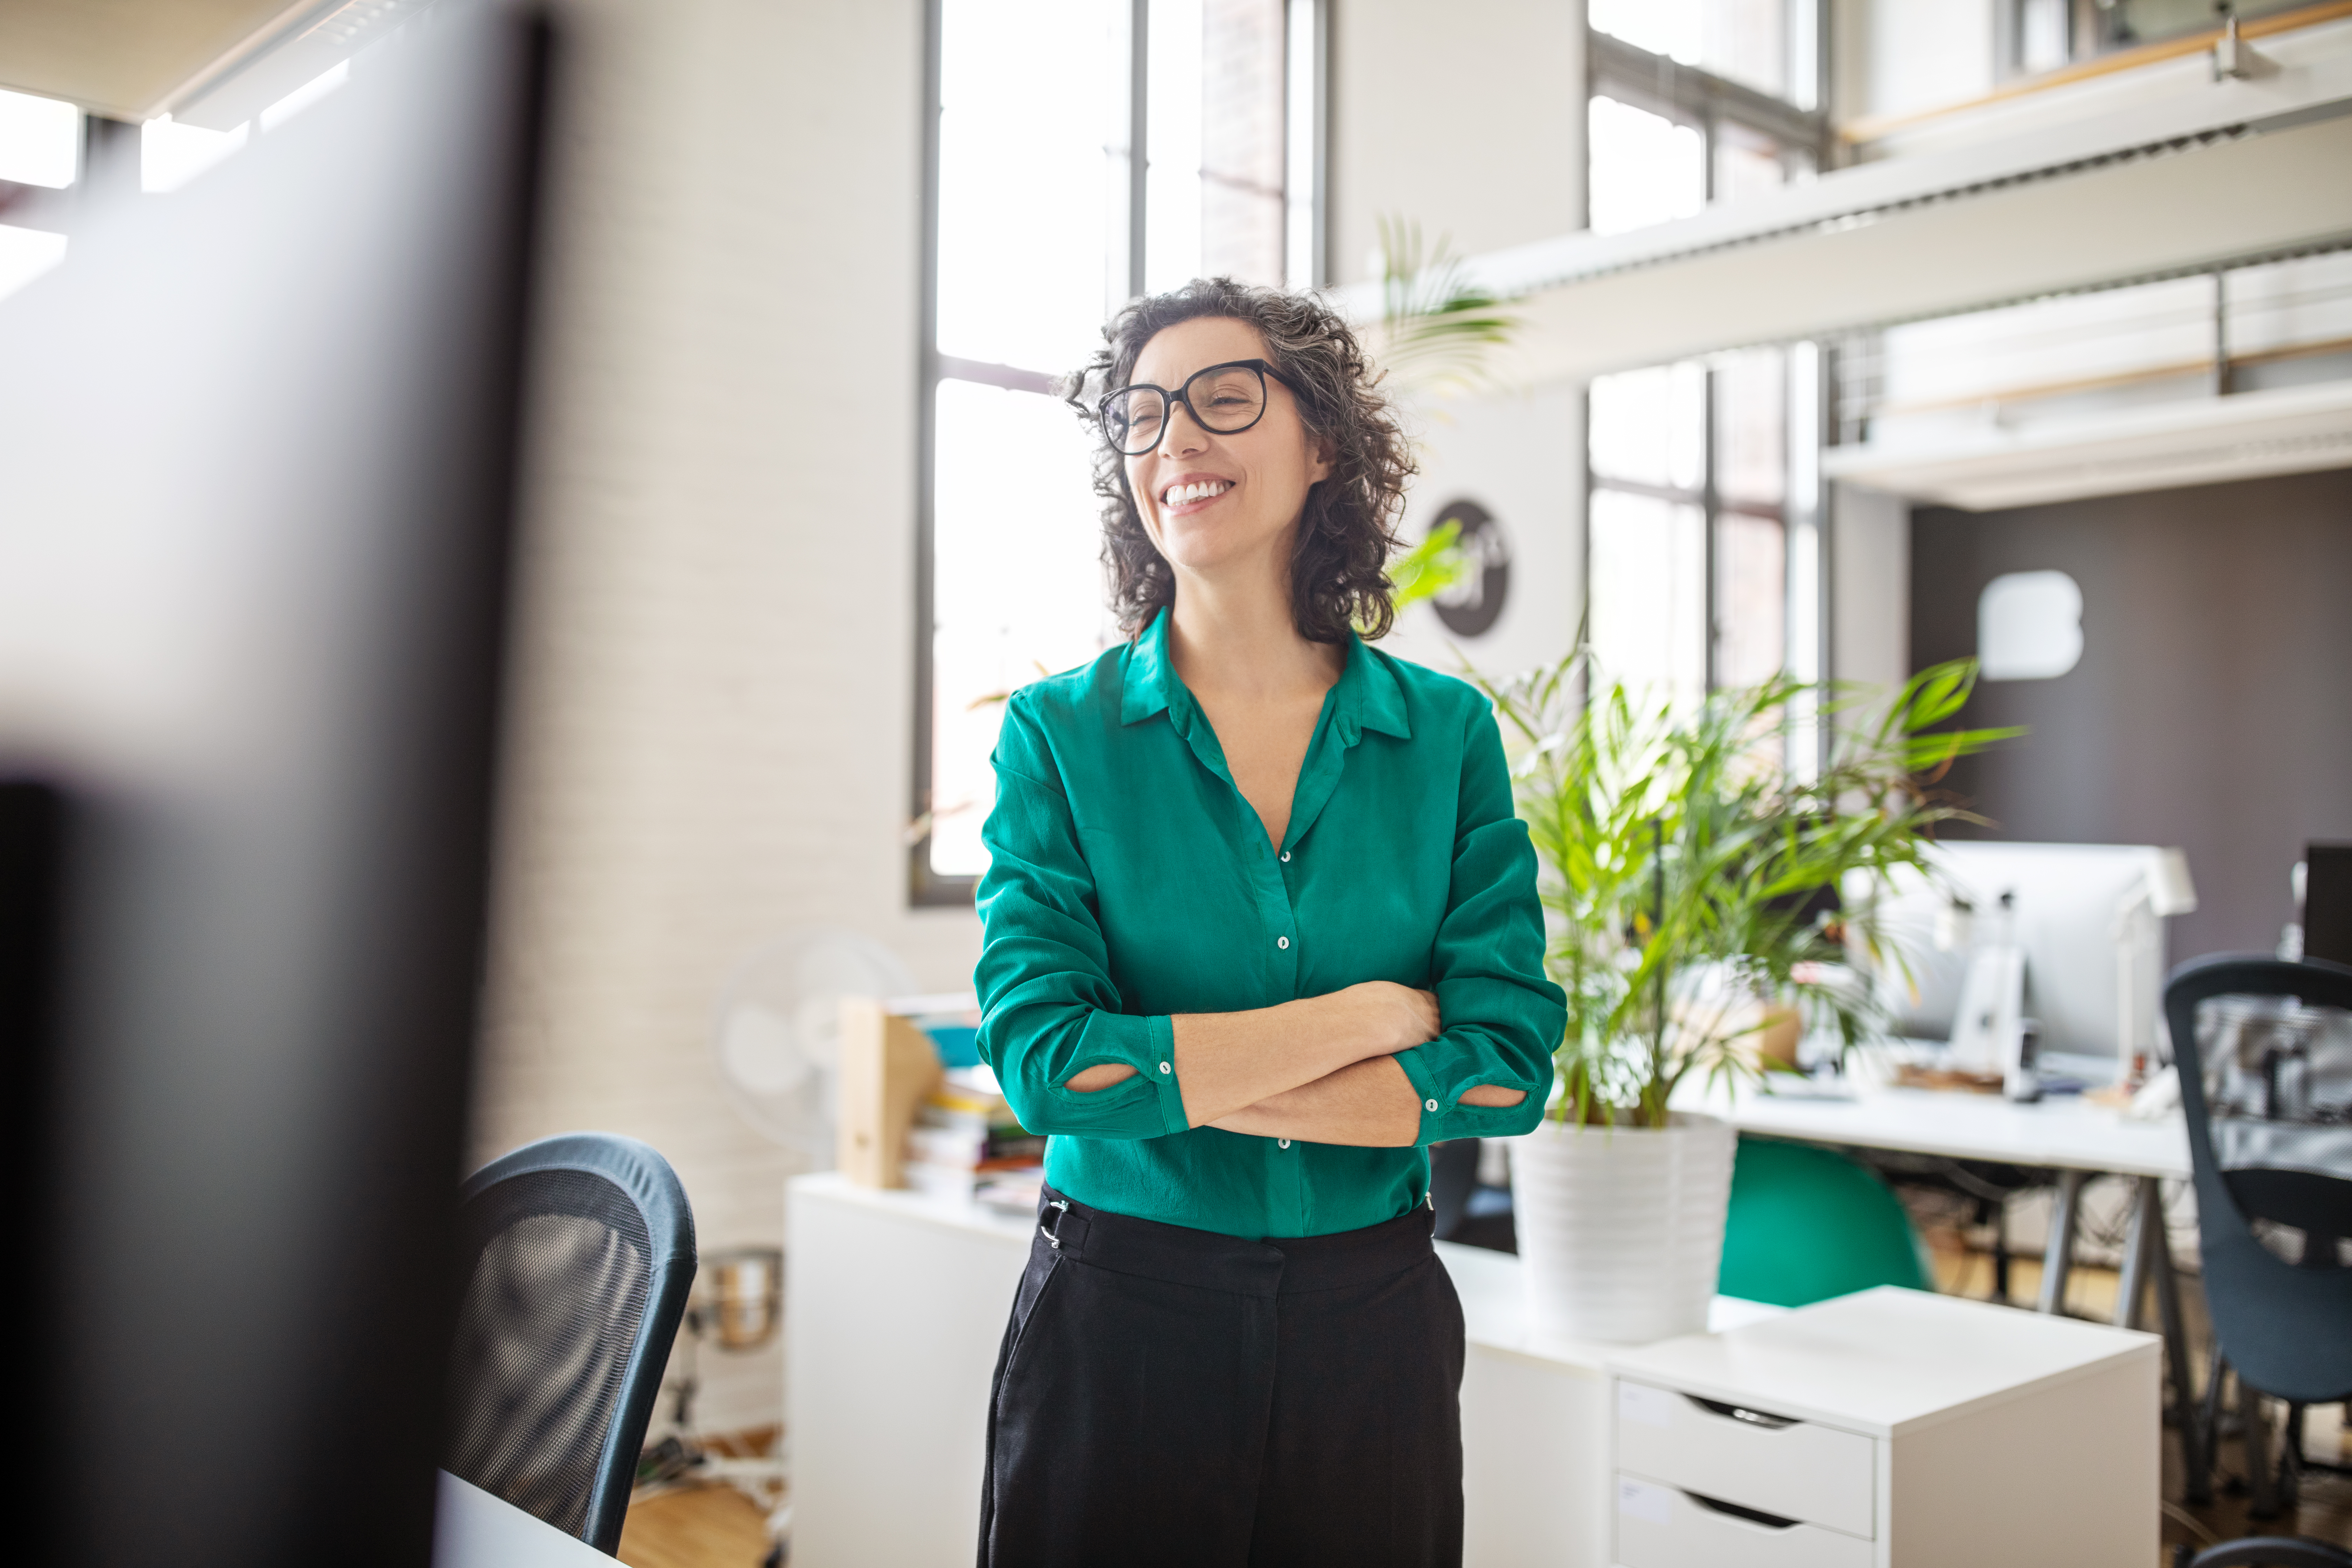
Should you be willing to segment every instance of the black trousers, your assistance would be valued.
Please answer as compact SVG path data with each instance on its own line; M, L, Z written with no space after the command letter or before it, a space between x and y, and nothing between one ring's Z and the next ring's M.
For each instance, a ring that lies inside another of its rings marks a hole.
M1427 1568L1461 1563L1463 1508L1458 1394L1465 1354L1460 1303L1432 1247L1429 1210L1339 1236L1251 1241L1095 1211L1049 1189L994 1374L979 1555L980 1568L1230 1568L1346 1564L1352 1568Z

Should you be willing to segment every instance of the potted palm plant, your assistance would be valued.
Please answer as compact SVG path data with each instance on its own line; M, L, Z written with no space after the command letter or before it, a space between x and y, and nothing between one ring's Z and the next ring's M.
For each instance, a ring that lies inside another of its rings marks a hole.
M1568 1337L1633 1343L1704 1330L1718 1269L1736 1136L1724 1121L1673 1106L1677 1089L1694 1078L1738 1091L1783 1065L1760 1047L1768 1036L1803 1026L1850 1047L1875 1031L1874 994L1847 963L1852 949L1882 956L1866 892L1899 867L1919 867L1936 824L1969 814L1933 786L1952 760L2017 731L1945 729L1973 689L1972 660L1928 668L1891 696L1805 686L1786 677L1678 704L1607 679L1582 647L1559 662L1501 683L1479 679L1514 748L1517 803L1538 856L1551 931L1547 967L1569 997L1556 1088L1544 1124L1511 1149L1517 1233L1538 1329ZM1825 737L1819 767L1792 767L1785 741L1804 720Z

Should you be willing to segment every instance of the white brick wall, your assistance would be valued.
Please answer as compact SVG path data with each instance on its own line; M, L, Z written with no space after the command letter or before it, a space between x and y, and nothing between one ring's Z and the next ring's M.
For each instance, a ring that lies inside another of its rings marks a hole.
M896 948L927 988L966 984L979 934L970 912L908 910L900 838L909 768L923 6L919 0L579 1L566 8L550 263L493 975L472 1142L478 1158L562 1130L604 1129L646 1139L672 1160L689 1191L706 1248L778 1239L789 1157L737 1121L713 1076L706 1033L716 989L749 949L804 925L850 926ZM702 1421L720 1428L778 1418L780 1360L706 1355Z

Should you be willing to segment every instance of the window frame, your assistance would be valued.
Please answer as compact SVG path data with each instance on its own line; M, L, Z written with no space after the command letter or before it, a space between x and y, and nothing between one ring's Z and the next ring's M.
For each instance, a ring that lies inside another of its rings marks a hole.
M1826 681L1829 673L1830 573L1827 496L1818 472L1818 451L1830 437L1825 345L1804 340L1751 346L1783 350L1783 432L1787 462L1782 499L1766 507L1736 497L1728 507L1720 489L1719 372L1704 355L1699 484L1691 491L1601 478L1591 464L1591 389L1580 398L1584 436L1581 453L1585 512L1582 625L1591 625L1591 500L1606 489L1698 507L1701 515L1706 690L1720 690L1722 638L1718 549L1721 517L1727 510L1775 519L1780 526L1784 550L1782 669ZM1701 134L1706 201L1716 201L1721 126L1729 121L1771 137L1784 148L1809 151L1820 173L1833 168L1841 148L1824 102L1832 78L1826 0L1791 0L1790 48L1810 51L1810 58L1790 60L1792 80L1811 85L1811 109L1651 52L1594 28L1586 29L1586 102L1601 94L1695 129ZM1808 773L1817 768L1823 736L1809 708L1789 741L1791 763Z
M906 826L907 897L910 908L971 908L979 878L945 875L932 869L928 822L935 766L936 484L939 389L944 381L960 380L1051 396L1055 379L1040 371L946 355L939 348L940 192L945 0L926 0L918 321L915 495L913 725ZM1285 268L1291 287L1325 284L1329 114L1328 47L1331 0L1283 0L1285 178ZM1128 299L1145 292L1149 156L1150 0L1127 0L1128 90L1125 268ZM1287 182L1303 174L1309 185L1303 234L1292 216L1299 199ZM1311 96L1304 125L1294 89L1304 84ZM1308 46L1303 65L1289 55L1303 41Z

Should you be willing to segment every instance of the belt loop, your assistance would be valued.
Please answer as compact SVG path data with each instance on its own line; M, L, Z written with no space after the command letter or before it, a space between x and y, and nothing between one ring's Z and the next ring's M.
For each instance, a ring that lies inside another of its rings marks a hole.
M1069 1210L1070 1205L1067 1199L1055 1199L1047 1201L1045 1206L1057 1212L1053 1216L1054 1227L1049 1229L1042 1218L1038 1226L1039 1231L1055 1250L1059 1250L1063 1244L1058 1235L1058 1230L1062 1216Z

